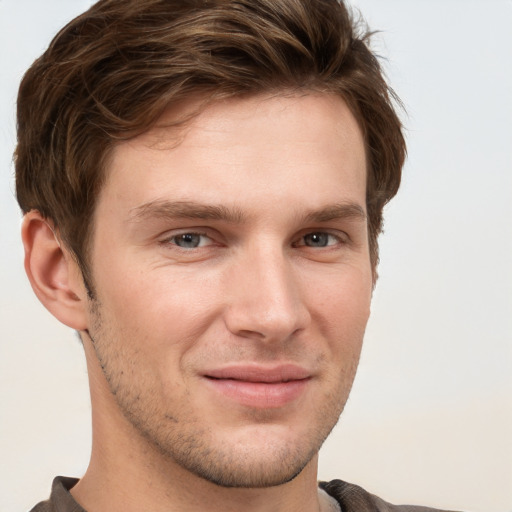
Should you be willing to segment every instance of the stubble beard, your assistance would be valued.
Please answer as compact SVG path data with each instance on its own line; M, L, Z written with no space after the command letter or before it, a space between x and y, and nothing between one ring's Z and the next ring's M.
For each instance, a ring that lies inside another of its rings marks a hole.
M336 424L347 400L357 366L357 360L347 369L337 389L322 397L316 415L317 421L302 438L291 443L278 442L271 446L266 439L265 446L245 446L239 443L233 446L215 439L215 425L205 426L193 412L182 406L174 410L166 410L164 401L159 402L153 391L158 388L158 381L149 382L135 357L122 359L118 349L126 353L121 345L123 336L116 340L102 322L99 303L95 299L91 311L95 317L94 334L87 332L111 393L121 413L143 439L164 459L215 485L228 488L262 488L282 485L296 478L314 457ZM264 423L265 411L254 414L255 423Z

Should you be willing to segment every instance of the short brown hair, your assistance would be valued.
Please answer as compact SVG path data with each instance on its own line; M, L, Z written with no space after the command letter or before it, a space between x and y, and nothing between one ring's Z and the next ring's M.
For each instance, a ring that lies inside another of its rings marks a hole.
M87 252L95 203L104 178L106 160L115 142L132 137L149 129L169 106L201 92L213 99L283 90L334 92L345 100L358 121L364 136L368 158L367 201L370 254L374 272L378 261L377 238L382 228L382 208L397 192L406 151L401 124L392 104L393 94L383 78L379 62L368 47L369 34L356 23L342 2L335 0L101 0L61 30L41 57L35 61L22 80L18 98L18 143L15 155L17 198L23 211L37 210L54 224L81 267L86 285L90 285Z

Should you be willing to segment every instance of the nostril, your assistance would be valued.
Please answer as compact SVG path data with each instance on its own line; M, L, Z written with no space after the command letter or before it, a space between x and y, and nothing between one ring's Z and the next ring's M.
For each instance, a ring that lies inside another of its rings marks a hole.
M244 329L238 332L238 335L245 338L257 338L263 340L266 336L262 333L257 331Z

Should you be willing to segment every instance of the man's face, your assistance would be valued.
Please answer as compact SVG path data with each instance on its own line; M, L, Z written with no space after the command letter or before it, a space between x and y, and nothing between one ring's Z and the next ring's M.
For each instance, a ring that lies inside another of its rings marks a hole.
M342 100L328 95L256 97L213 103L181 131L158 128L115 148L96 210L91 261L96 298L90 305L88 330L104 375L93 386L103 387L104 402L112 406L101 413L114 417L119 409L137 437L149 443L170 462L220 485L254 487L280 484L293 478L313 459L344 407L355 373L370 306L372 283L365 213L365 154L362 136L354 118Z

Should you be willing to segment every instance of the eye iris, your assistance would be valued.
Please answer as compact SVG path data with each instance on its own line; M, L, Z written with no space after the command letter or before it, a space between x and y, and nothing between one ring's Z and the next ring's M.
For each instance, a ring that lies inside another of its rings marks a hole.
M306 245L310 246L319 247L324 247L328 245L329 238L329 235L325 233L312 233L305 236L305 241Z
M200 235L192 233L186 233L176 237L176 244L181 247L188 248L194 248L200 246Z

